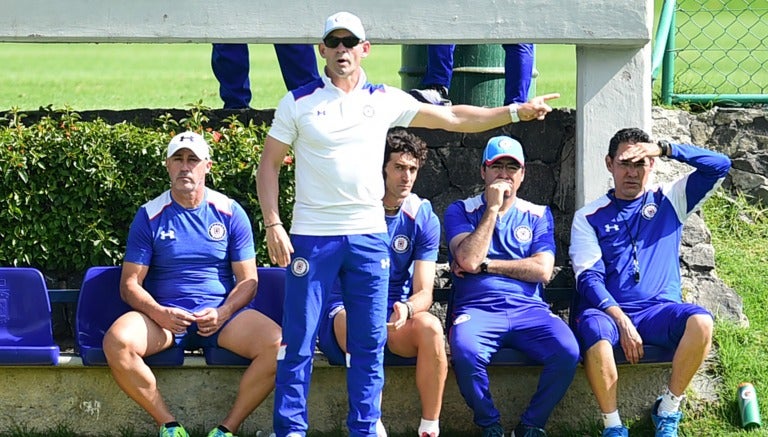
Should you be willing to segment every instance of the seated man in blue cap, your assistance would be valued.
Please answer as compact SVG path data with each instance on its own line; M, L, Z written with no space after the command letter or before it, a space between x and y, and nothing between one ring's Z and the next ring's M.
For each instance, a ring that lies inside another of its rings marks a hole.
M525 175L525 160L521 143L507 135L490 138L484 151L480 172L485 184L484 193L451 204L446 210L444 222L453 278L453 310L449 341L454 370L461 394L474 413L474 422L483 429L482 437L504 437L499 410L494 405L490 391L487 367L493 355L501 348L515 348L543 366L538 386L512 434L516 437L547 436L544 427L550 415L571 384L579 358L578 344L570 328L561 318L552 313L548 305L542 298L543 285L551 280L555 259L554 221L548 206L535 205L516 196Z

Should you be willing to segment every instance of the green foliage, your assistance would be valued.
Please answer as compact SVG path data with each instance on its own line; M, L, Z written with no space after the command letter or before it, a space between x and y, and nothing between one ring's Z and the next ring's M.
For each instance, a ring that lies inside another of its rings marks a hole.
M172 135L187 129L203 133L212 146L214 163L208 185L232 197L242 205L253 221L258 261L267 260L265 244L262 237L263 225L256 193L255 176L266 131L264 126L245 125L233 117L215 131L210 125L199 103L186 118L175 120L167 114L156 121L156 126L142 127L126 123L110 125L101 120L87 122L69 108L50 112L35 124L24 124L24 115L13 109L0 124L0 208L7 213L0 215L0 265L27 266L37 267L49 276L62 279L80 274L91 265L116 265L122 261L128 229L138 208L144 203L168 189L169 183L164 164L166 146ZM286 164L281 173L281 216L288 225L293 198L293 164Z

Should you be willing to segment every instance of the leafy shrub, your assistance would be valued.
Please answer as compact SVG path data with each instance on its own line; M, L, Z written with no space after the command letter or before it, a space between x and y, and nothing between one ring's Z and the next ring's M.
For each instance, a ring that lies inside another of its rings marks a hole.
M50 277L62 280L80 275L89 267L95 265L116 265L122 262L128 229L139 206L169 188L169 179L164 164L167 143L173 135L187 129L203 133L212 146L214 164L207 186L229 195L241 204L251 218L257 245L257 260L261 266L269 263L263 236L263 223L256 193L255 175L267 129L262 125L245 124L233 116L215 130L208 125L208 119L200 108L193 108L187 117L176 120L169 115L161 116L154 127L138 126L123 122L110 125L102 120L82 121L79 114L68 109L52 111L34 124L24 125L24 115L13 109L0 124L0 210L5 211L0 217L0 265L31 266L38 268ZM280 176L280 207L282 220L289 225L294 196L292 160L289 156Z

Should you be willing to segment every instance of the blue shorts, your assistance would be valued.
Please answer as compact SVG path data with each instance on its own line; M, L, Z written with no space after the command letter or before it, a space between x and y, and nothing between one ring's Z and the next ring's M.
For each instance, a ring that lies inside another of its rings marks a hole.
M687 321L689 317L700 314L712 317L711 313L704 308L694 304L669 302L671 303L661 303L627 315L635 326L644 343L672 350L676 349L685 331ZM620 336L619 331L613 319L604 311L594 308L588 308L575 318L575 331L583 352L587 351L592 346L600 340L607 340L614 347L620 345Z
M214 347L218 347L218 338L223 328L243 311L250 308L246 306L237 311L211 336L202 336L198 334L198 327L196 323L191 324L184 333L178 334L174 334L174 340L177 347L181 347L185 350L193 350L201 348Z

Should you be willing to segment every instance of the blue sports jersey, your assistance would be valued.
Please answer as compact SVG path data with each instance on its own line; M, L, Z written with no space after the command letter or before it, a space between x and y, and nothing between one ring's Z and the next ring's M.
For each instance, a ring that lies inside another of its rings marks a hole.
M421 199L415 194L411 193L404 201L398 213L391 216L386 216L387 227L390 240L390 273L388 299L388 311L392 308L395 302L404 302L412 295L412 270L414 261L436 261L438 256L440 236L440 225L439 220L432 209L431 203L427 200ZM341 290L335 286L326 302L324 314L342 304Z
M237 202L214 190L206 189L204 202L196 209L187 209L174 201L169 191L146 203L138 211L131 225L127 242L125 261L150 267L142 286L162 305L177 307L192 312L205 308L220 306L235 284L231 263L255 258L255 249L250 222L245 212Z
M487 256L491 259L513 260L527 258L539 253L549 252L554 256L556 248L554 238L554 222L549 207L535 204L518 198L507 212L497 219ZM455 308L501 304L509 307L532 301L543 302L541 295L542 284L524 281L501 275L489 274L474 274L466 273L463 278L453 275L454 299ZM485 195L481 194L467 199L454 202L446 209L445 216L446 240L449 244L454 237L460 234L473 232L479 223L486 209ZM452 261L452 253L448 259Z
M616 199L613 190L576 212L571 231L570 255L576 276L578 293L581 297L578 312L588 307L594 307L603 310L616 305L629 312L637 311L662 302L682 302L679 263L679 249L684 221L718 188L730 169L730 161L727 156L691 145L673 144L671 158L692 165L696 170L670 183L649 187L641 197L633 200ZM632 242L634 238L637 251L639 281L636 281Z

